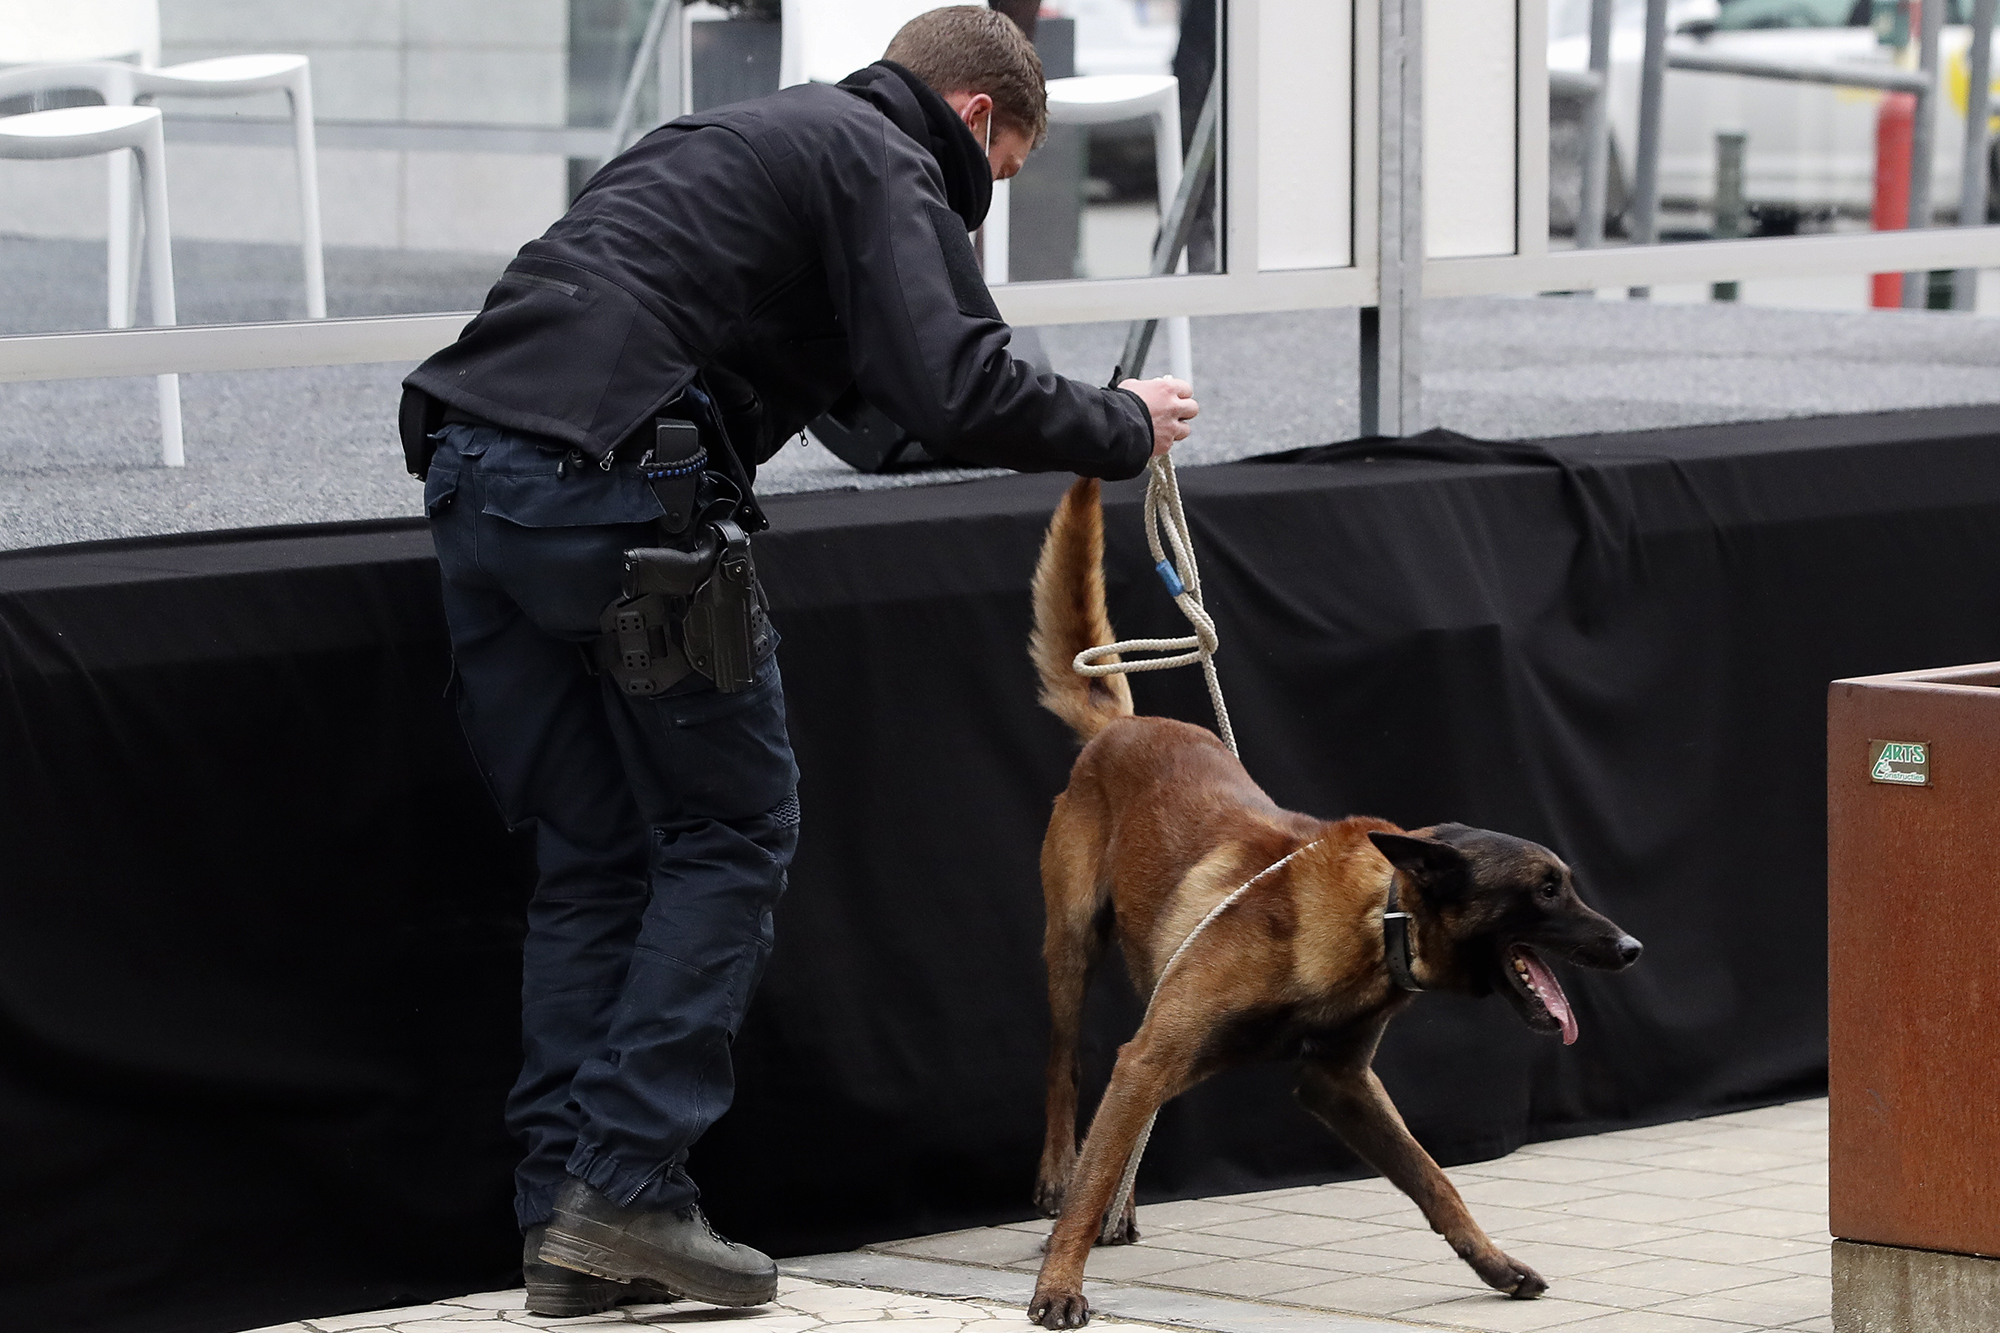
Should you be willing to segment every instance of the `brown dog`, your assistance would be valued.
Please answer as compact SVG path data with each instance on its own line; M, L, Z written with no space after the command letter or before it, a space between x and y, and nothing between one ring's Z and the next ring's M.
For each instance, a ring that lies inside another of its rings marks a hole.
M1478 995L1501 990L1533 1030L1576 1037L1569 1001L1536 950L1549 950L1585 966L1618 970L1637 960L1641 944L1580 901L1567 866L1545 847L1452 823L1406 833L1378 818L1325 821L1279 808L1210 731L1173 720L1136 716L1124 677L1078 677L1070 666L1078 650L1114 641L1105 608L1099 483L1085 479L1073 485L1056 511L1035 573L1032 654L1042 680L1041 701L1084 741L1067 789L1057 800L1042 853L1052 1037L1047 1072L1047 1132L1035 1202L1055 1223L1028 1316L1048 1329L1075 1328L1088 1320L1084 1267L1137 1137L1159 1105L1221 1069L1257 1060L1299 1060L1298 1098L1356 1152L1413 1199L1434 1228L1489 1286L1523 1299L1540 1295L1547 1283L1490 1242L1442 1171L1410 1134L1370 1066L1385 1025L1412 997L1391 970L1406 960L1408 985ZM1076 1147L1078 1034L1086 982L1115 929L1138 993L1151 996L1163 966L1211 908L1248 879L1296 852L1214 920L1176 965L1118 1060L1079 1155ZM1392 884L1408 917L1406 952L1384 923ZM1136 1239L1129 1202L1113 1238Z

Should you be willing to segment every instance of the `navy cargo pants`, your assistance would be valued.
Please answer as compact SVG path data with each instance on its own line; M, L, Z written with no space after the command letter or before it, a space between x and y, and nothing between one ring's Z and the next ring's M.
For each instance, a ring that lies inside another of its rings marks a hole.
M507 822L534 830L538 869L524 952L522 1073L507 1102L507 1124L526 1152L517 1173L516 1212L523 1229L546 1221L566 1174L580 1178L621 1204L678 1209L698 1196L683 1167L689 1146L728 1108L734 1089L730 1048L772 945L772 917L797 840L796 776L775 657L763 665L752 688L725 696L696 674L661 696L633 699L587 669L578 645L596 636L602 611L618 594L624 548L654 544L660 505L629 463L610 470L496 428L452 425L440 432L424 495L441 569L463 728Z

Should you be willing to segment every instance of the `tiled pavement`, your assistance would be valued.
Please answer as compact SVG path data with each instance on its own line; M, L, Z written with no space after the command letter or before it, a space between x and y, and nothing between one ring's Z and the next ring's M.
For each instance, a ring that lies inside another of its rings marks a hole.
M1173 1326L1236 1333L1407 1333L1415 1327L1575 1333L1831 1333L1828 1235L1826 1229L1826 1102L1816 1100L1700 1120L1533 1145L1502 1159L1449 1169L1480 1223L1504 1250L1536 1268L1551 1284L1542 1300L1518 1303L1488 1292L1428 1229L1409 1201L1380 1179L1141 1207L1139 1244L1094 1251L1088 1269L1093 1306L1106 1324ZM1046 1222L976 1229L791 1261L777 1307L735 1313L688 1306L634 1306L594 1322L641 1322L687 1333L729 1322L745 1333L808 1333L826 1324L893 1319L904 1333L1020 1333ZM539 1328L559 1323L522 1315L518 1292L284 1326L281 1333L464 1333L467 1320L504 1320Z

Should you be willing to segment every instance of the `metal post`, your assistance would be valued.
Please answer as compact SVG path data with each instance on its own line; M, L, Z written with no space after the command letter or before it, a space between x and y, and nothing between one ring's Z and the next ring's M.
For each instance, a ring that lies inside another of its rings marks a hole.
M1917 93L1916 117L1913 132L1908 227L1914 230L1932 226L1932 179L1936 134L1939 40L1945 0L1918 0L1921 6L1919 37L1919 71L1925 78L1925 88ZM1902 307L1910 309L1924 309L1928 301L1928 271L1917 270L1904 273L1902 283Z
M1658 172L1666 49L1667 0L1647 0L1644 43L1640 79L1640 96L1630 234L1634 244L1647 245L1657 243ZM1627 289L1631 299L1648 299L1651 287L1637 286Z
M1966 131L1962 160L1958 216L1959 226L1984 225L1988 205L1992 35L1997 0L1973 0L1969 54L1969 84ZM1978 270L1969 268L1956 271L1953 284L1953 309L1968 312L1976 308Z
M1747 207L1745 195L1744 164L1747 135L1740 131L1717 131L1716 136L1716 169L1713 210L1713 234L1716 239L1738 238L1747 234ZM1734 302L1738 296L1738 285L1734 280L1712 284L1712 299Z
M1378 139L1379 153L1377 257L1378 305L1360 309L1360 434L1403 437L1420 430L1421 406L1420 302L1423 249L1423 217L1421 181L1422 107L1422 0L1380 0Z
M622 153L637 136L632 131L637 114L639 94L644 85L648 67L654 63L659 43L670 19L677 21L682 0L655 0L626 79L610 132L610 150L606 158Z
M1589 69L1596 87L1585 107L1581 168L1581 188L1575 240L1577 248L1594 248L1602 244L1607 194L1609 143L1609 80L1611 49L1612 0L1591 0L1589 39Z

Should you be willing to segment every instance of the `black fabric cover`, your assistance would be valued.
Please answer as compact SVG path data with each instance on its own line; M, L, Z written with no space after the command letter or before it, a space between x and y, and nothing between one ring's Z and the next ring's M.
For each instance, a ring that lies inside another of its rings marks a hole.
M511 1284L517 1277L500 1098L513 1073L520 908L530 864L489 808L442 697L448 671L427 536L417 524L380 523L91 545L0 557L0 1288L0 1329L225 1330ZM1837 676L2000 658L2000 413L1969 409L1490 447L1446 436L1182 475L1246 763L1278 801L1317 813L1479 823L1547 842L1575 863L1587 895L1649 946L1627 975L1568 974L1583 1037L1572 1049L1530 1034L1503 1004L1423 996L1392 1029L1378 1067L1418 1136L1447 1164L1501 1153L1524 1141L1815 1093L1824 1081L1823 690ZM1026 580L1061 478L1026 477L930 489L775 498L759 552L778 618L805 805L804 838L770 974L739 1043L740 1100L691 1162L720 1226L787 1254L1025 1216L1040 1128L1043 1024L1037 846L1072 750L1064 729L1032 704ZM1299 1183L1354 1172L1355 1162L1289 1099L1286 1069L1226 1074L1166 1110L1139 1178L1143 1199ZM1143 550L1135 482L1109 488L1110 598L1122 634L1180 632ZM1098 1083L1139 1006L1115 976L1092 993L1090 1077ZM1142 708L1206 721L1197 672L1139 677Z

